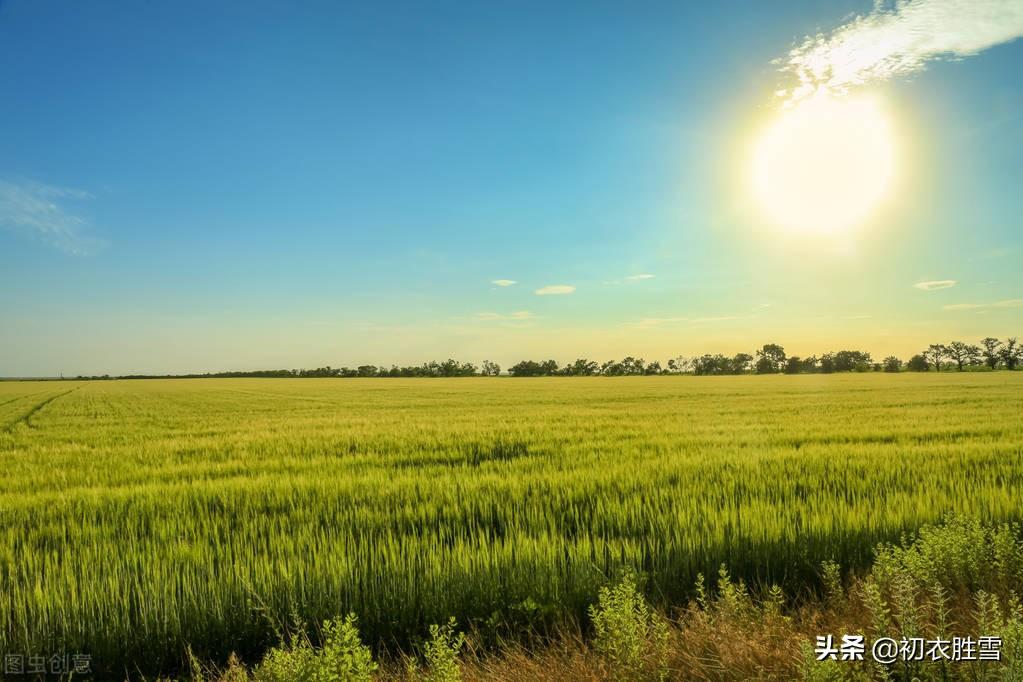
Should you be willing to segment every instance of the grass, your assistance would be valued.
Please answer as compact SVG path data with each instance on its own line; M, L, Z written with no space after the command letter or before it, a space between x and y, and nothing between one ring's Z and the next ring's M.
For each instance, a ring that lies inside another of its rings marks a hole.
M869 567L875 545L955 511L998 522L1022 516L1017 492L1023 487L1023 372L907 375L404 380L168 380L79 383L0 382L0 450L5 474L0 509L0 652L87 652L96 671L129 674L182 669L188 647L200 660L226 660L231 651L252 662L277 643L279 625L295 614L309 624L356 613L362 638L377 650L406 646L452 616L493 640L582 620L609 578L628 566L647 576L645 593L656 608L689 601L698 574L716 575L719 564L754 586L777 581L792 595L820 583L820 562L832 559L848 569Z

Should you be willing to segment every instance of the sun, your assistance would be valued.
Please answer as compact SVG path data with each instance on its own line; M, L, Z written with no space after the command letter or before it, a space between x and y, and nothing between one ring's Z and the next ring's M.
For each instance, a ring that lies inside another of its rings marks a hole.
M784 110L762 132L753 150L750 179L752 192L757 204L771 223L789 232L828 235L845 233L867 220L890 191L895 171L895 154L893 137L887 116L874 99L820 95Z

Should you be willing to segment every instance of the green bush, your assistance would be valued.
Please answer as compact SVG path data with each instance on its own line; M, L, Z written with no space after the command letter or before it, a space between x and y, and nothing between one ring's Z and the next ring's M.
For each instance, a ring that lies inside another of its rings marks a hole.
M635 679L644 677L654 668L659 678L667 677L667 663L666 659L669 630L667 623L652 611L639 591L634 574L626 573L615 586L600 588L598 604L590 606L589 613L595 632L593 647L613 666L615 679Z
M456 620L452 617L444 626L435 624L430 626L430 638L425 644L423 653L426 660L426 672L421 674L415 659L410 659L407 664L407 671L409 679L425 680L423 682L459 682L462 678L459 662L459 654L465 642L465 635L456 631Z
M324 645L318 652L305 636L293 638L287 646L272 649L255 670L255 681L260 682L369 682L377 668L370 651L361 641L357 626L357 617L350 613L343 621L326 621L323 626Z

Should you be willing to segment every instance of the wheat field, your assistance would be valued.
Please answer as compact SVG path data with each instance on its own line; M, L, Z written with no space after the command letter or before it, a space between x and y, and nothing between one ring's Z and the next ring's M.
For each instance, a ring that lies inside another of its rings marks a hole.
M88 652L96 672L175 670L189 645L200 656L221 660L232 650L254 657L276 642L275 625L296 614L308 623L355 611L366 639L381 647L399 646L446 617L507 632L582 616L605 580L625 565L645 573L650 599L665 606L688 598L697 572L714 574L722 562L737 576L806 588L825 558L851 568L868 564L873 546L955 510L998 521L1023 517L1023 372L941 374L507 379L281 379L0 382L0 585L0 653Z

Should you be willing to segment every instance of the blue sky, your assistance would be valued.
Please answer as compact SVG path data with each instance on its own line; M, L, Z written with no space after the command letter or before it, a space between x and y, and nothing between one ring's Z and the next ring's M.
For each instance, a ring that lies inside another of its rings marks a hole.
M881 73L875 63L851 89L869 92L884 102L899 150L897 186L869 223L836 237L794 236L767 226L751 211L744 181L748 146L799 81L789 53L809 36L833 36L827 51L852 42L844 30L891 41L888 18L914 22L912 13L962 9L957 0L922 1L872 16L872 2L761 3L59 3L46 0L0 1L0 376L181 371L416 362L447 357L506 364L527 357L669 356L754 349L764 342L781 342L793 354L862 347L878 357L940 341L1023 334L1023 40L1013 40L1017 17L1011 3L984 0L991 12L1014 13L1006 21L951 26L935 47L900 47L901 71ZM546 286L570 293L538 295Z

